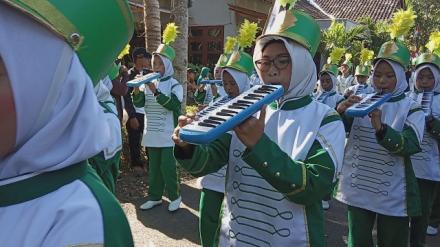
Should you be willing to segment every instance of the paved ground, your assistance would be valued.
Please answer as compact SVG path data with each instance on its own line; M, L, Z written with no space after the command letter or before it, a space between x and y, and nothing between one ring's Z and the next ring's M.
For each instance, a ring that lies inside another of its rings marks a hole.
M181 187L183 202L181 209L174 213L167 212L168 201L164 201L162 205L147 211L142 211L138 209L140 204L144 203L145 189L139 188L139 192L135 192L128 197L125 195L121 195L121 191L119 187L119 197L123 207L128 217L133 233L136 246L141 247L186 247L199 246L200 244L198 237L198 213L199 191L196 187L195 179L185 180ZM327 241L329 247L335 247L346 246L347 232L347 227L345 206L333 200L331 203L331 209L326 212ZM130 174L124 174L128 177L123 177L119 186L123 186L129 178L140 182L135 186L142 187L146 185L141 177L135 177ZM433 238L428 236L428 247L435 247L440 246L440 236Z

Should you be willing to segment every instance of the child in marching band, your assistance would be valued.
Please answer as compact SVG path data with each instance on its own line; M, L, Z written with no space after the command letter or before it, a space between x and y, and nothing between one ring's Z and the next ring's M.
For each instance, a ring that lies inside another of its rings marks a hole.
M199 229L202 246L212 246L216 241L216 235L219 231L221 217L220 213L225 191L225 179L227 166L225 165L216 172L206 175L199 180L202 190L200 201L200 212ZM223 82L223 86L226 96L213 100L210 105L227 98L231 99L236 97L250 88L250 83L249 76L253 69L253 65L252 56L242 51L240 60L235 60L229 59L232 52L237 45L237 38L233 37L227 37L224 53L220 56L216 66L215 76L220 76Z
M308 15L300 11L295 11L292 5L282 10L274 9L275 24L268 26L267 32L257 40L254 56L254 62L261 79L264 83L282 85L286 93L277 103L262 109L258 119L252 117L235 128L232 134L226 133L216 141L207 145L195 146L181 141L179 137L179 129L189 121L185 117L181 117L173 136L175 143L175 155L181 165L196 176L203 176L221 168L224 164L228 164L225 189L226 198L219 239L219 246L240 246L244 244L258 246L264 245L279 246L325 246L323 211L321 207L321 199L330 192L343 156L344 136L343 124L334 110L313 100L310 95L316 83L316 72L313 57L319 43L320 32L317 23ZM240 52L233 53L231 59L240 59ZM304 118L308 114L314 114L315 119ZM310 32L303 32L296 27L306 28Z
M115 101L111 95L112 84L112 80L116 78L119 72L119 68L114 64L113 72L115 71L112 75L108 75L98 82L94 89L96 95L99 103L105 115L104 121L109 125L109 131L110 141L107 142L107 147L101 152L88 160L90 164L96 171L102 180L105 186L113 193L115 193L116 180L119 174L119 165L121 154L122 145L121 126L117 113Z
M415 85L412 85L412 91L409 95L412 99L421 104L422 108L425 113L425 119L426 123L421 146L423 152L411 156L411 159L421 195L421 208L422 216L411 218L411 223L410 246L425 246L425 237L431 209L440 179L440 163L439 152L440 126L440 90L439 79L440 57L432 53L440 48L435 46L427 45L430 51L419 56L416 60L416 69L414 73L413 81L415 81ZM431 40L436 36L440 35L438 32L431 35Z
M177 33L177 28L174 23L169 23L164 31L164 43L160 45L155 53L153 53L152 66L154 71L161 74L160 79L146 85L143 94L145 113L145 124L142 145L148 149L149 159L149 190L148 201L139 207L143 210L148 210L162 203L162 197L165 189L171 202L168 207L169 212L179 210L181 201L179 181L176 164L173 154L173 143L170 137L177 123L177 119L181 112L181 104L183 97L183 88L177 80L172 77L174 73L172 62L175 57L175 51L169 44L175 40Z
M370 63L375 53L365 48L361 50L360 59L360 64L357 66L355 71L356 85L351 86L344 91L344 97L347 98L352 95L362 96L366 94L374 93L374 88L370 85L367 82L370 75L371 66Z
M338 91L341 95L345 92L346 89L354 85L354 83L355 79L351 73L352 67L352 62L350 61L352 56L351 54L347 53L345 56L345 60L341 65L339 69L341 73L341 75L337 76L338 81L339 83L337 87Z
M199 227L201 242L202 246L213 246L216 241L216 235L219 231L221 215L220 213L225 191L225 179L227 166L225 165L216 172L207 175L201 178L200 182L202 189L200 200L200 214ZM249 74L252 72L253 66L252 57L242 52L243 57L238 61L229 61L222 70L222 79L224 88L227 95L223 98L234 98L236 97L250 88ZM223 97L217 100L222 100Z
M210 69L207 67L203 67L197 80L197 85L198 87L194 95L196 102L202 107L201 110L214 100L218 98L219 96L217 89L217 86L214 84L202 84L201 81L204 80L209 80L209 75Z
M314 93L314 97L317 101L327 105L334 109L335 109L338 104L345 99L336 91L340 83L336 77L338 74L338 69L337 65L342 56L346 49L342 48L335 47L330 53L328 60L328 63L323 66L322 70L319 74L319 80L318 80L316 92ZM326 202L322 202L325 209L328 209L328 205Z
M105 122L105 118L92 86L103 77L117 55L133 34L132 20L127 2L101 2L99 12L90 1L56 1L55 5L48 1L30 2L8 0L0 2L0 102L0 222L0 242L2 246L134 246L128 222L117 200L105 187L94 171L87 163L87 159L107 148L110 141L109 127ZM112 26L112 32L97 32L105 25ZM83 15L76 15L80 10Z
M318 87L317 92L313 95L317 101L327 105L334 109L335 109L338 104L344 100L344 97L337 92L336 89L338 81L335 75L335 71L331 71L328 67L324 66L323 70L320 72L319 76Z
M377 220L377 230L378 246L407 246L409 217L420 216L420 201L418 188L411 161L410 156L421 151L420 145L424 129L424 115L419 105L405 95L404 91L407 87L405 76L405 69L409 64L410 57L408 48L398 39L384 43L374 64L373 77L373 83L376 91L392 93L392 98L367 116L363 117L350 118L344 114L346 109L360 100L358 96L353 95L338 106L338 110L342 115L349 135L345 151L344 165L337 190L336 199L348 205L349 246L373 246L372 232L374 224ZM402 13L413 19L413 13L409 10ZM399 30L392 38L401 36L403 31Z
M340 58L338 51L340 49L335 49L331 52L329 60L329 64L324 65L322 70L319 74L319 77L317 90L314 94L314 98L319 102L325 104L334 109L336 109L337 105L343 101L344 97L339 94L336 90L339 82L336 77L337 73L337 66L333 63L337 63ZM330 207L329 201L331 200L331 192L322 201L322 208L327 211Z

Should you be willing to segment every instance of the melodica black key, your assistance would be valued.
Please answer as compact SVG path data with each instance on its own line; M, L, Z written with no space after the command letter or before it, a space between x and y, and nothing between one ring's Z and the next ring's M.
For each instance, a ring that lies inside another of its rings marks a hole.
M219 138L223 134L229 131L247 119L262 108L263 105L267 105L283 96L284 90L281 85L256 85L233 99L221 104L216 105L216 109L208 111L205 115L201 116L198 120L191 123L183 127L180 131L180 139L186 142L196 144L207 144Z

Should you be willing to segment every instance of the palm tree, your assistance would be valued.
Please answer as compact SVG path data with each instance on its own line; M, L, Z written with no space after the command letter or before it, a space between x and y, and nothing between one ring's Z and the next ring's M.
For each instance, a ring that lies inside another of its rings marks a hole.
M160 9L159 0L143 0L144 6L144 13L145 33L145 37L146 49L150 52L154 52L161 43L161 31L160 12L159 7Z
M172 0L171 21L175 22L178 26L179 34L173 44L173 47L176 53L176 57L173 64L175 71L174 77L181 83L184 89L184 97L182 103L182 109L185 109L186 103L187 87L186 83L184 83L187 79L186 75L187 75L186 71L188 62L188 0Z

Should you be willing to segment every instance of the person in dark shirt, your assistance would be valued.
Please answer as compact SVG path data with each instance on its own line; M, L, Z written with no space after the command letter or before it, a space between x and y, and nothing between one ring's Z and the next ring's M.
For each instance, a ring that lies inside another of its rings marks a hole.
M126 124L126 127L128 135L129 146L131 162L131 166L135 171L140 172L144 171L144 167L140 157L140 152L141 148L140 143L143 132L144 126L144 108L135 107L133 104L132 95L133 88L129 88L127 93L124 97L124 107L128 115L128 120ZM144 75L152 72L151 69L151 54L147 52L145 48L139 47L134 49L132 56L133 58L134 65L128 72L128 80L132 80L138 75Z

